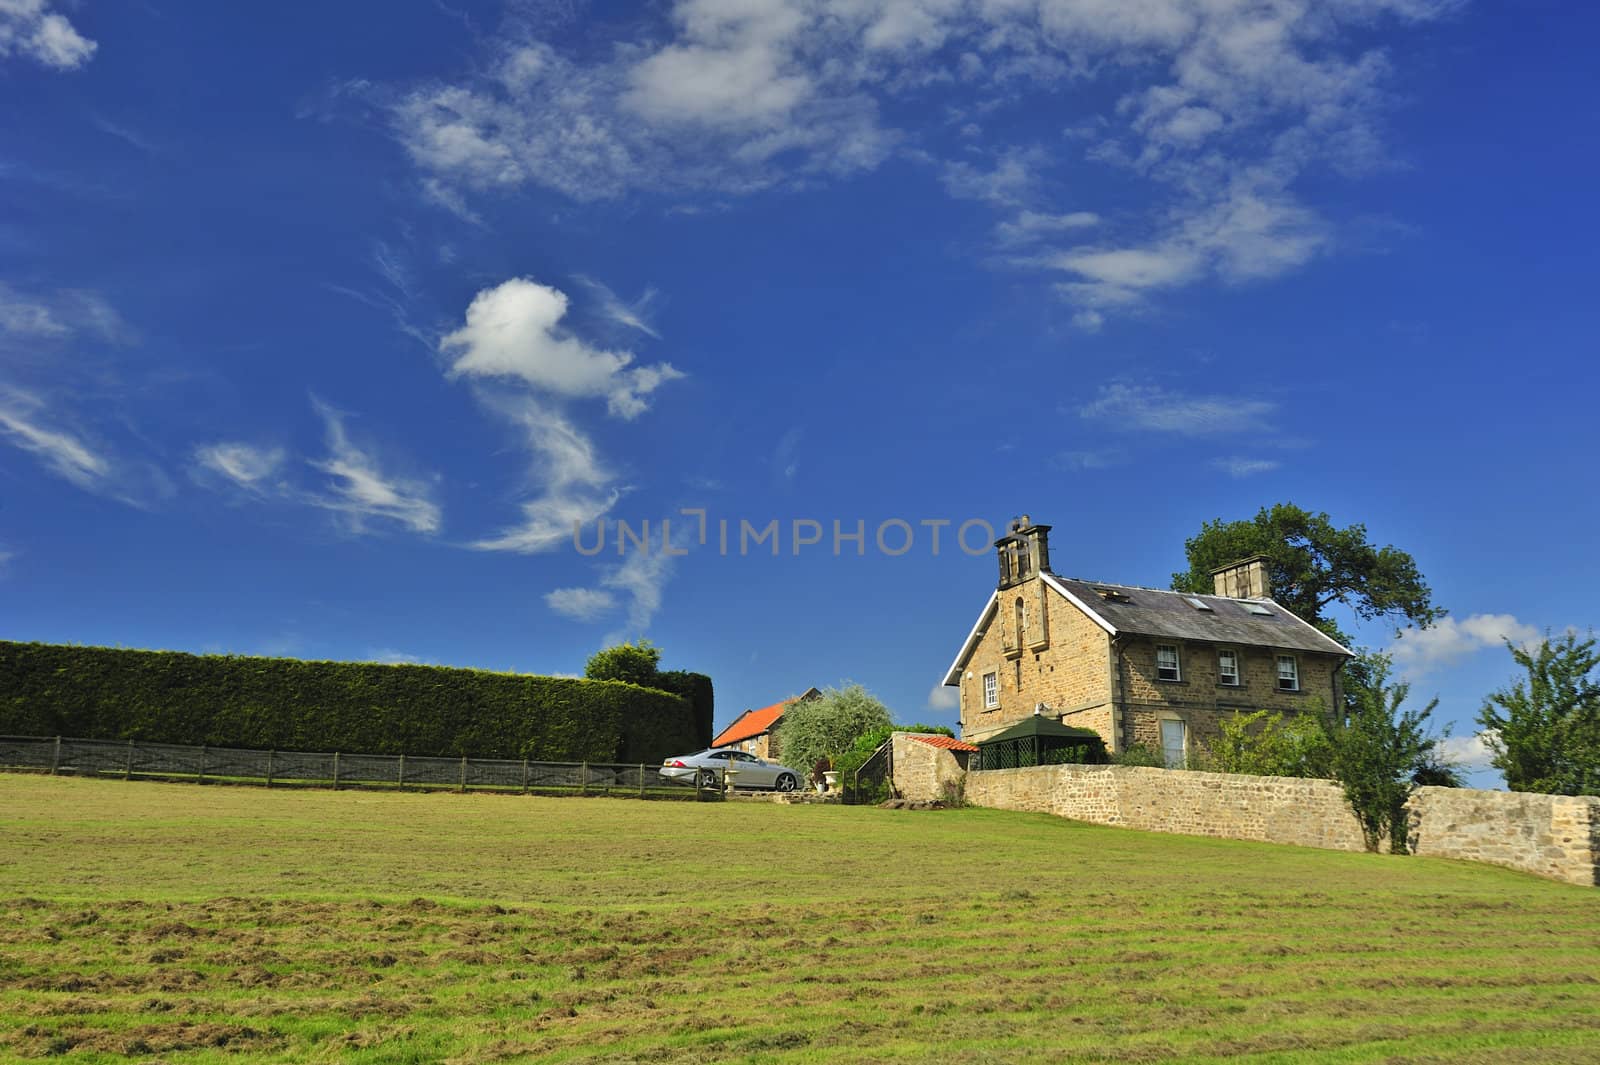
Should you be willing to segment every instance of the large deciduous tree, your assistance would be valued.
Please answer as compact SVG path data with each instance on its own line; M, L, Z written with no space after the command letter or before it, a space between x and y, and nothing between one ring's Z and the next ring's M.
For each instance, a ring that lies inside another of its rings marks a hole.
M1377 547L1369 543L1364 524L1336 528L1326 513L1312 514L1289 502L1263 508L1252 520L1208 522L1185 544L1189 570L1172 575L1174 590L1205 594L1213 593L1212 570L1253 555L1265 555L1273 599L1343 643L1350 642L1324 612L1338 602L1364 620L1388 618L1426 626L1446 613L1432 604L1430 590L1411 555L1392 546Z
M1492 764L1502 771L1511 790L1571 795L1600 794L1600 683L1595 674L1600 662L1594 635L1581 641L1570 631L1557 641L1546 637L1532 652L1507 642L1511 655L1527 676L1490 695L1477 716L1493 755Z

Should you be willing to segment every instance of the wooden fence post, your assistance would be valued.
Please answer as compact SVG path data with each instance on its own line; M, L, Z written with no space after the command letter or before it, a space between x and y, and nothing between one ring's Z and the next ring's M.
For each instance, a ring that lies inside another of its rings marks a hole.
M197 779L197 783L203 784L205 779L207 760L207 749L205 745L202 745L200 751L199 769Z
M266 779L266 787L270 788L273 782L275 750L269 749L267 764Z
M58 735L54 739L52 762L50 771L51 775L55 775L58 771L61 758L61 754L62 738Z
M134 754L134 742L131 738L128 743L128 750L126 758L124 780L131 780L131 776Z
M529 759L525 757L522 762L522 794L528 794L530 785Z
M399 763L397 783L398 788L403 790L405 783L405 754L399 755Z
M645 789L646 771L645 763L641 763L639 767L639 796L641 799L645 798L646 788Z
M581 766L580 773L580 795L587 795L588 764L587 761L584 761Z
M460 792L465 793L467 789L467 757L463 756L461 761L460 774Z
M333 755L332 790L338 790L340 777L340 754L336 751Z

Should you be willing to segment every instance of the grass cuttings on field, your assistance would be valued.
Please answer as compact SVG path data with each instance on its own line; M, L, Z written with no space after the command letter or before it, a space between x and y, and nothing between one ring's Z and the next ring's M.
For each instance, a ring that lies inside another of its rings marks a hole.
M1137 833L983 809L918 813L857 808L266 790L0 775L0 1059L68 1055L71 1061L254 1062L565 1062L1119 1061L1600 1062L1600 892L1483 866Z

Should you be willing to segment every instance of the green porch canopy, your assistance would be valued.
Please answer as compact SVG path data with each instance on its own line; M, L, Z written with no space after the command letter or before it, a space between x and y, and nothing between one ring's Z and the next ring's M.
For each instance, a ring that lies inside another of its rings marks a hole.
M976 742L979 749L976 768L983 770L1070 763L1102 764L1108 760L1104 742L1098 733L1090 729L1067 726L1054 719L1036 713L992 736Z

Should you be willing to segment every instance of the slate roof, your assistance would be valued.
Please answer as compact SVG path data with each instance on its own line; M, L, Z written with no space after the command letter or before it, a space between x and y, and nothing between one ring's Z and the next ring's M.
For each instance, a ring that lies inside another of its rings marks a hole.
M1263 647L1287 651L1301 651L1352 657L1353 653L1271 599L1249 600L1212 595L1201 595L1069 578L1046 572L1041 575L1048 584L1083 610L1089 618L1111 635L1127 634L1227 645ZM959 685L961 672L996 610L1000 592L993 592L944 678L944 685ZM1193 598L1211 608L1202 611L1187 601ZM1251 613L1251 604L1264 608L1267 614ZM1101 594L1102 589L1118 594L1108 597Z
M1087 581L1047 574L1045 579L1109 625L1115 632L1209 643L1267 647L1282 650L1313 652L1351 657L1353 653L1271 599L1248 600ZM1190 598L1205 604L1210 610L1196 609ZM1252 613L1251 605L1266 609L1266 614ZM1117 594L1109 598L1101 594L1102 588Z

